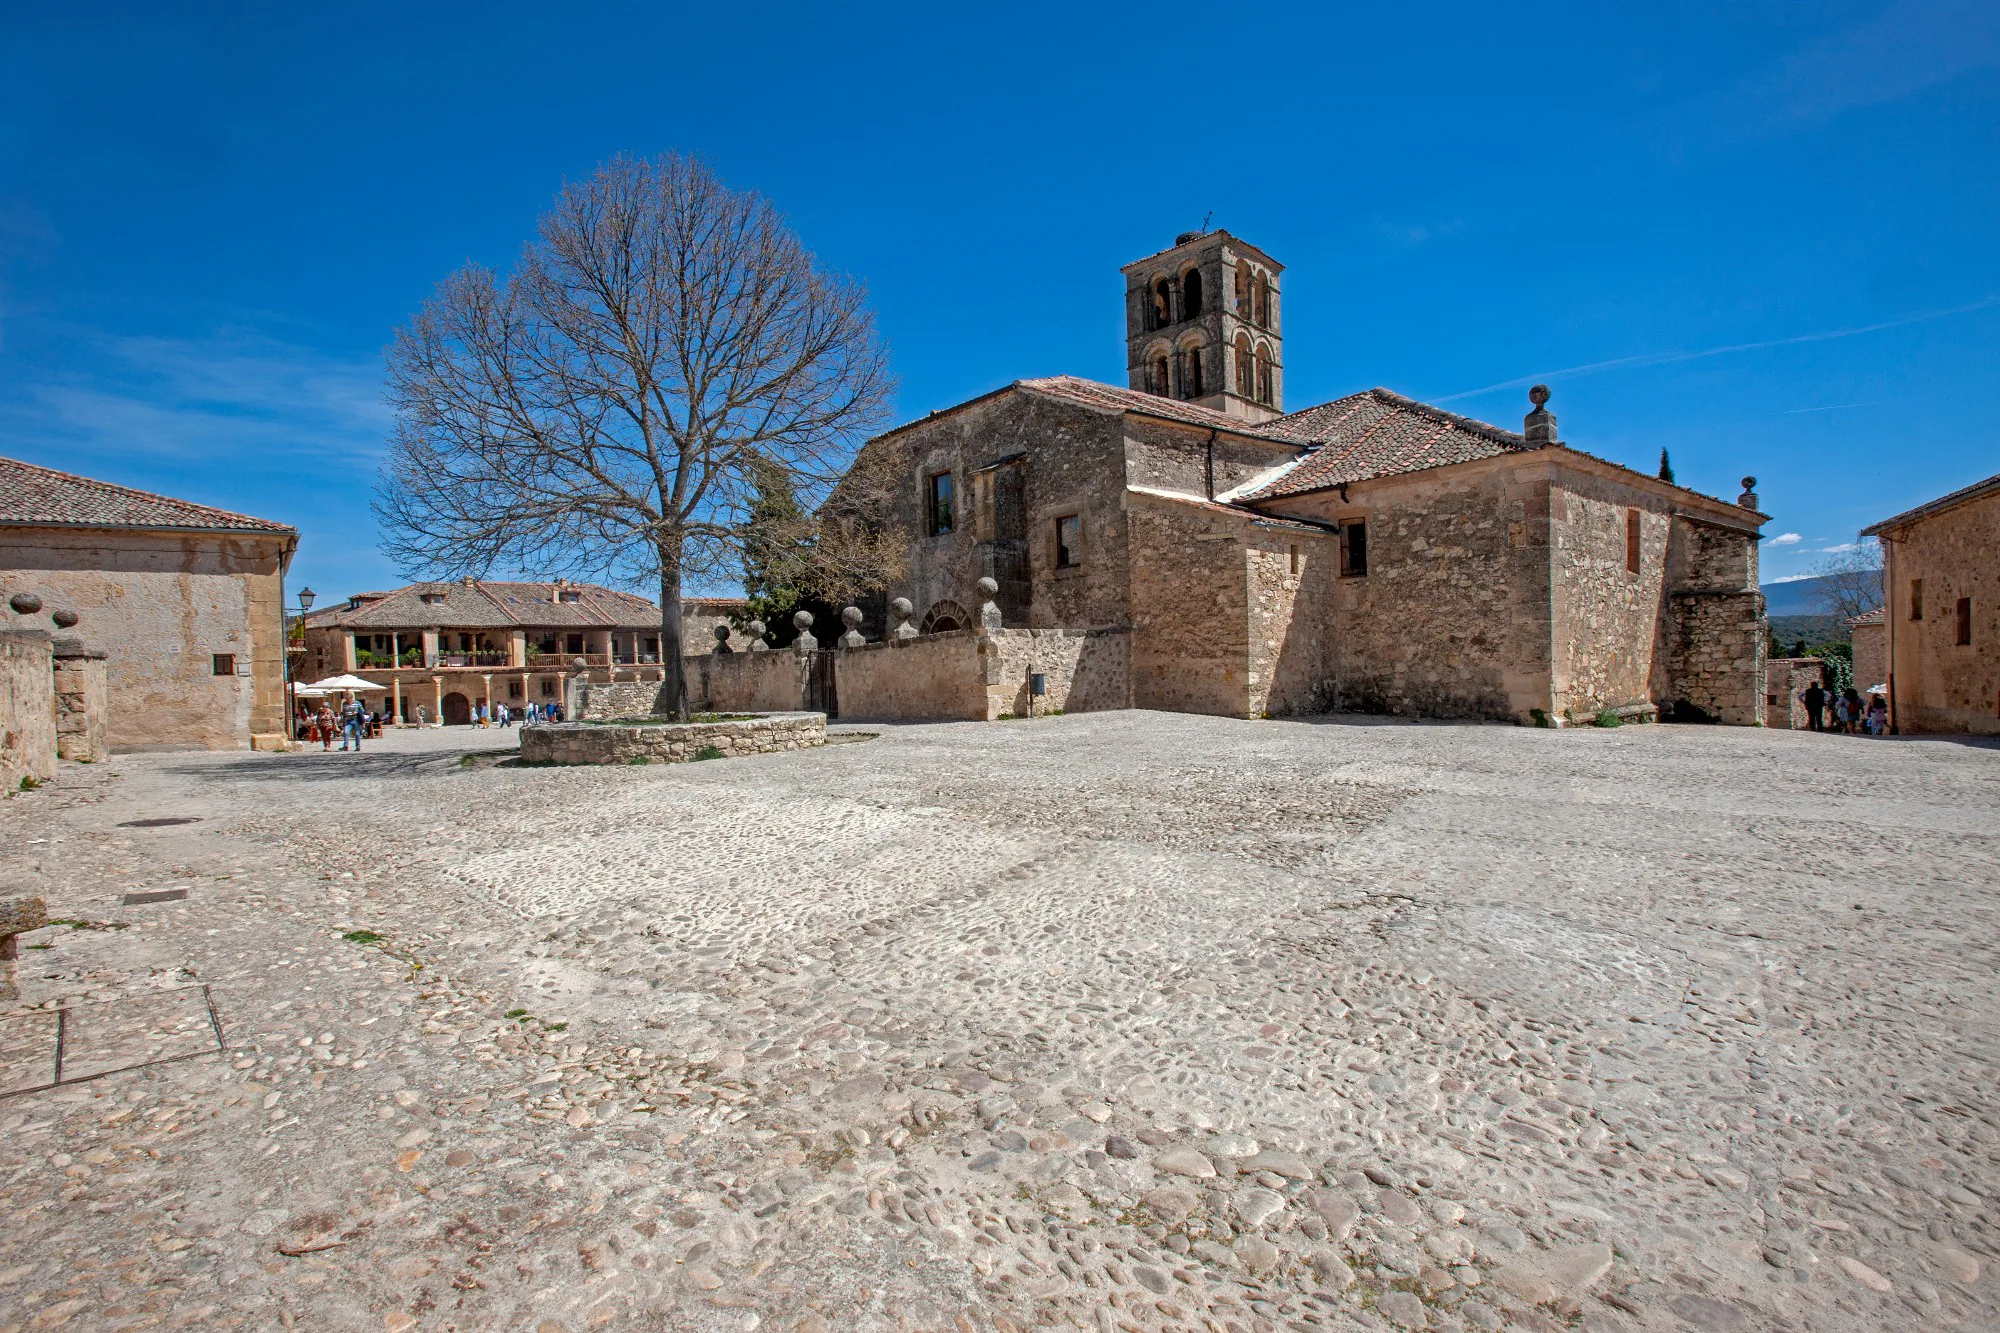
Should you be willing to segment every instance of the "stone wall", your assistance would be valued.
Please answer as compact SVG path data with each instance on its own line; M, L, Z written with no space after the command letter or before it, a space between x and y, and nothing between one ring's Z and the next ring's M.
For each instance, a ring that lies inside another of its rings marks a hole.
M1129 416L1124 424L1125 478L1127 484L1181 492L1207 498L1212 460L1213 494L1222 494L1298 456L1299 448L1215 432L1196 427Z
M8 589L36 593L46 606L76 610L91 641L106 646L110 708L107 737L111 750L248 749L256 736L282 737L286 729L281 611L283 558L289 536L203 533L163 534L94 529L8 529L0 533L0 569L9 570ZM217 675L213 658L222 653L234 659L230 673Z
M569 678L566 689L565 716L567 720L579 721L656 715L660 710L659 697L663 688L659 681L601 681L579 674Z
M1338 547L1332 534L1250 524L1246 529L1250 659L1247 678L1249 716L1290 716L1323 713L1332 710L1338 698L1333 610L1337 593Z
M32 631L0 630L0 791L16 791L24 778L45 782L54 776L58 754L52 698L53 686L52 647L48 634Z
M60 758L80 762L98 762L109 755L107 731L109 704L106 654L87 650L76 639L57 638L53 664L53 695L57 750Z
M1578 719L1593 718L1604 708L1653 707L1666 673L1657 651L1663 641L1669 551L1674 521L1669 500L1649 489L1565 470L1550 496L1552 592L1552 713ZM1640 519L1640 566L1636 573L1627 567L1627 516L1636 511Z
M1240 516L1141 492L1128 494L1131 583L1131 698L1133 707L1242 717L1251 715L1248 579L1242 533L1248 523Z
M1765 670L1765 725L1777 729L1809 729L1810 719L1801 698L1805 690L1816 681L1824 683L1824 668L1819 658L1772 658L1767 660Z
M1672 720L1690 721L1709 720L1738 725L1758 725L1764 721L1768 625L1762 595L1755 592L1696 591L1670 593L1666 697L1661 712Z
M1883 534L1889 595L1887 632L1894 688L1892 703L1896 725L1905 732L2000 734L2000 558L2000 494L1989 493ZM1957 603L1962 598L1969 600L1969 643L1958 643ZM1922 619L1912 619L1911 583L1922 581ZM1880 678L1857 682L1863 687L1881 682Z
M1131 632L1119 626L1084 630L1001 630L984 635L979 643L985 718L1026 716L1030 710L1031 675L1043 674L1045 693L1032 701L1036 715L1057 711L1072 713L1131 708L1130 659ZM845 716L845 678L842 674L842 709Z
M837 711L841 720L987 720L989 716L978 631L968 629L872 644L840 651L836 666Z
M1450 718L1510 718L1526 722L1534 709L1551 710L1550 469L1499 459L1352 484L1344 500L1335 490L1294 497L1269 508L1329 522L1364 521L1367 525L1367 573L1337 578L1331 613L1337 707L1343 710Z
M784 712L802 708L805 689L804 667L796 654L786 650L709 654L684 659L689 699L710 712Z
M521 758L524 763L573 765L648 762L687 762L701 757L704 749L712 747L725 757L796 750L824 745L826 719L822 713L776 713L740 721L620 726L582 722L526 725L521 730Z
M1879 622L1856 624L1851 627L1851 643L1854 681L1857 689L1864 691L1877 684L1886 684L1888 677L1888 660L1885 625Z

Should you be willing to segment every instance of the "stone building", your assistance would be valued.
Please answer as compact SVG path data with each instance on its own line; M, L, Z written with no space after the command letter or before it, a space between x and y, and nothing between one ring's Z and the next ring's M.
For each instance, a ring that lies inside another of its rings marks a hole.
M972 583L991 576L1005 626L1123 632L1129 705L1243 716L1341 710L1562 722L1612 711L1753 724L1763 719L1765 622L1756 569L1762 516L1749 485L1734 504L1619 466L1561 442L1541 387L1519 433L1465 418L1377 388L1290 413L1284 411L1279 264L1225 232L1183 235L1174 247L1127 267L1128 387L1064 377L1024 380L889 432L867 444L909 478L890 519L914 533L905 575L870 607L873 624L890 596L908 597L925 632L969 627Z
M1867 690L1878 684L1886 684L1888 671L1885 616L1883 608L1876 608L1849 620L1853 678L1857 689Z
M1883 631L1891 724L1903 732L2000 733L2000 553L2000 475L1996 475L1864 529L1863 535L1879 538L1884 556Z
M661 617L657 604L642 597L589 583L467 581L416 583L390 591L355 594L340 604L315 611L305 620L296 668L302 681L352 673L382 686L378 703L397 719L415 722L420 706L427 721L457 724L469 721L478 705L548 703L563 698L565 681L577 658L608 675L629 667L628 676L659 678ZM714 628L743 609L741 598L683 599L683 652L696 653L715 645Z
M289 526L7 459L0 459L0 567L8 587L77 613L90 647L104 652L108 712L104 738L113 751L278 747L285 731L282 583L299 538Z

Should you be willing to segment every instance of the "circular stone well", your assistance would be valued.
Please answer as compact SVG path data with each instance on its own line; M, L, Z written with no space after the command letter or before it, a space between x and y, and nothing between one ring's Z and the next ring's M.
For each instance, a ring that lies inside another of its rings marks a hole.
M750 715L726 721L682 723L665 719L630 722L574 722L529 724L521 728L521 762L528 764L582 765L645 762L685 762L701 758L729 757L813 748L826 743L826 715L818 712L783 712Z

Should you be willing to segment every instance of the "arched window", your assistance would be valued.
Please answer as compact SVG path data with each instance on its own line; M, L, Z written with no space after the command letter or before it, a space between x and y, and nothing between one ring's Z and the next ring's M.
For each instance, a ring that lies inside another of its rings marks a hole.
M1262 404L1270 405L1274 402L1273 383L1273 374L1268 345L1259 345L1256 350L1255 357L1257 383L1256 400Z
M944 599L933 604L927 611L920 625L920 633L927 634L951 632L971 625L972 619L963 606L951 599Z
M1188 346L1184 351L1183 397L1191 400L1201 397L1205 391L1203 370L1202 347L1198 344Z
M1254 397L1255 385L1254 355L1248 335L1239 334L1235 344L1235 391L1244 398Z
M1246 263L1239 263L1235 269L1235 287L1236 309L1240 318L1248 319L1252 311L1251 274L1250 266Z
M1270 286L1268 276L1260 271L1256 276L1254 288L1254 322L1262 327L1270 328L1269 308Z
M1150 391L1161 396L1170 396L1172 391L1168 357L1162 352L1155 356L1152 366Z
M1172 279L1162 277L1153 286L1153 319L1155 328L1164 328L1174 322L1172 310Z
M1183 319L1190 320L1198 318L1202 313L1204 293L1202 276L1198 269L1191 269L1182 278L1183 302Z

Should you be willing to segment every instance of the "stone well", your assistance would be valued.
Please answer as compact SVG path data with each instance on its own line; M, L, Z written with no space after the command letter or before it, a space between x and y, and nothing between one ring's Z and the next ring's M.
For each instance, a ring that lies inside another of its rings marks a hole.
M826 715L818 712L781 712L760 714L740 720L712 722L584 723L529 724L521 728L521 758L524 763L573 765L630 763L636 760L673 763L694 760L705 747L714 747L724 757L795 750L825 745Z

